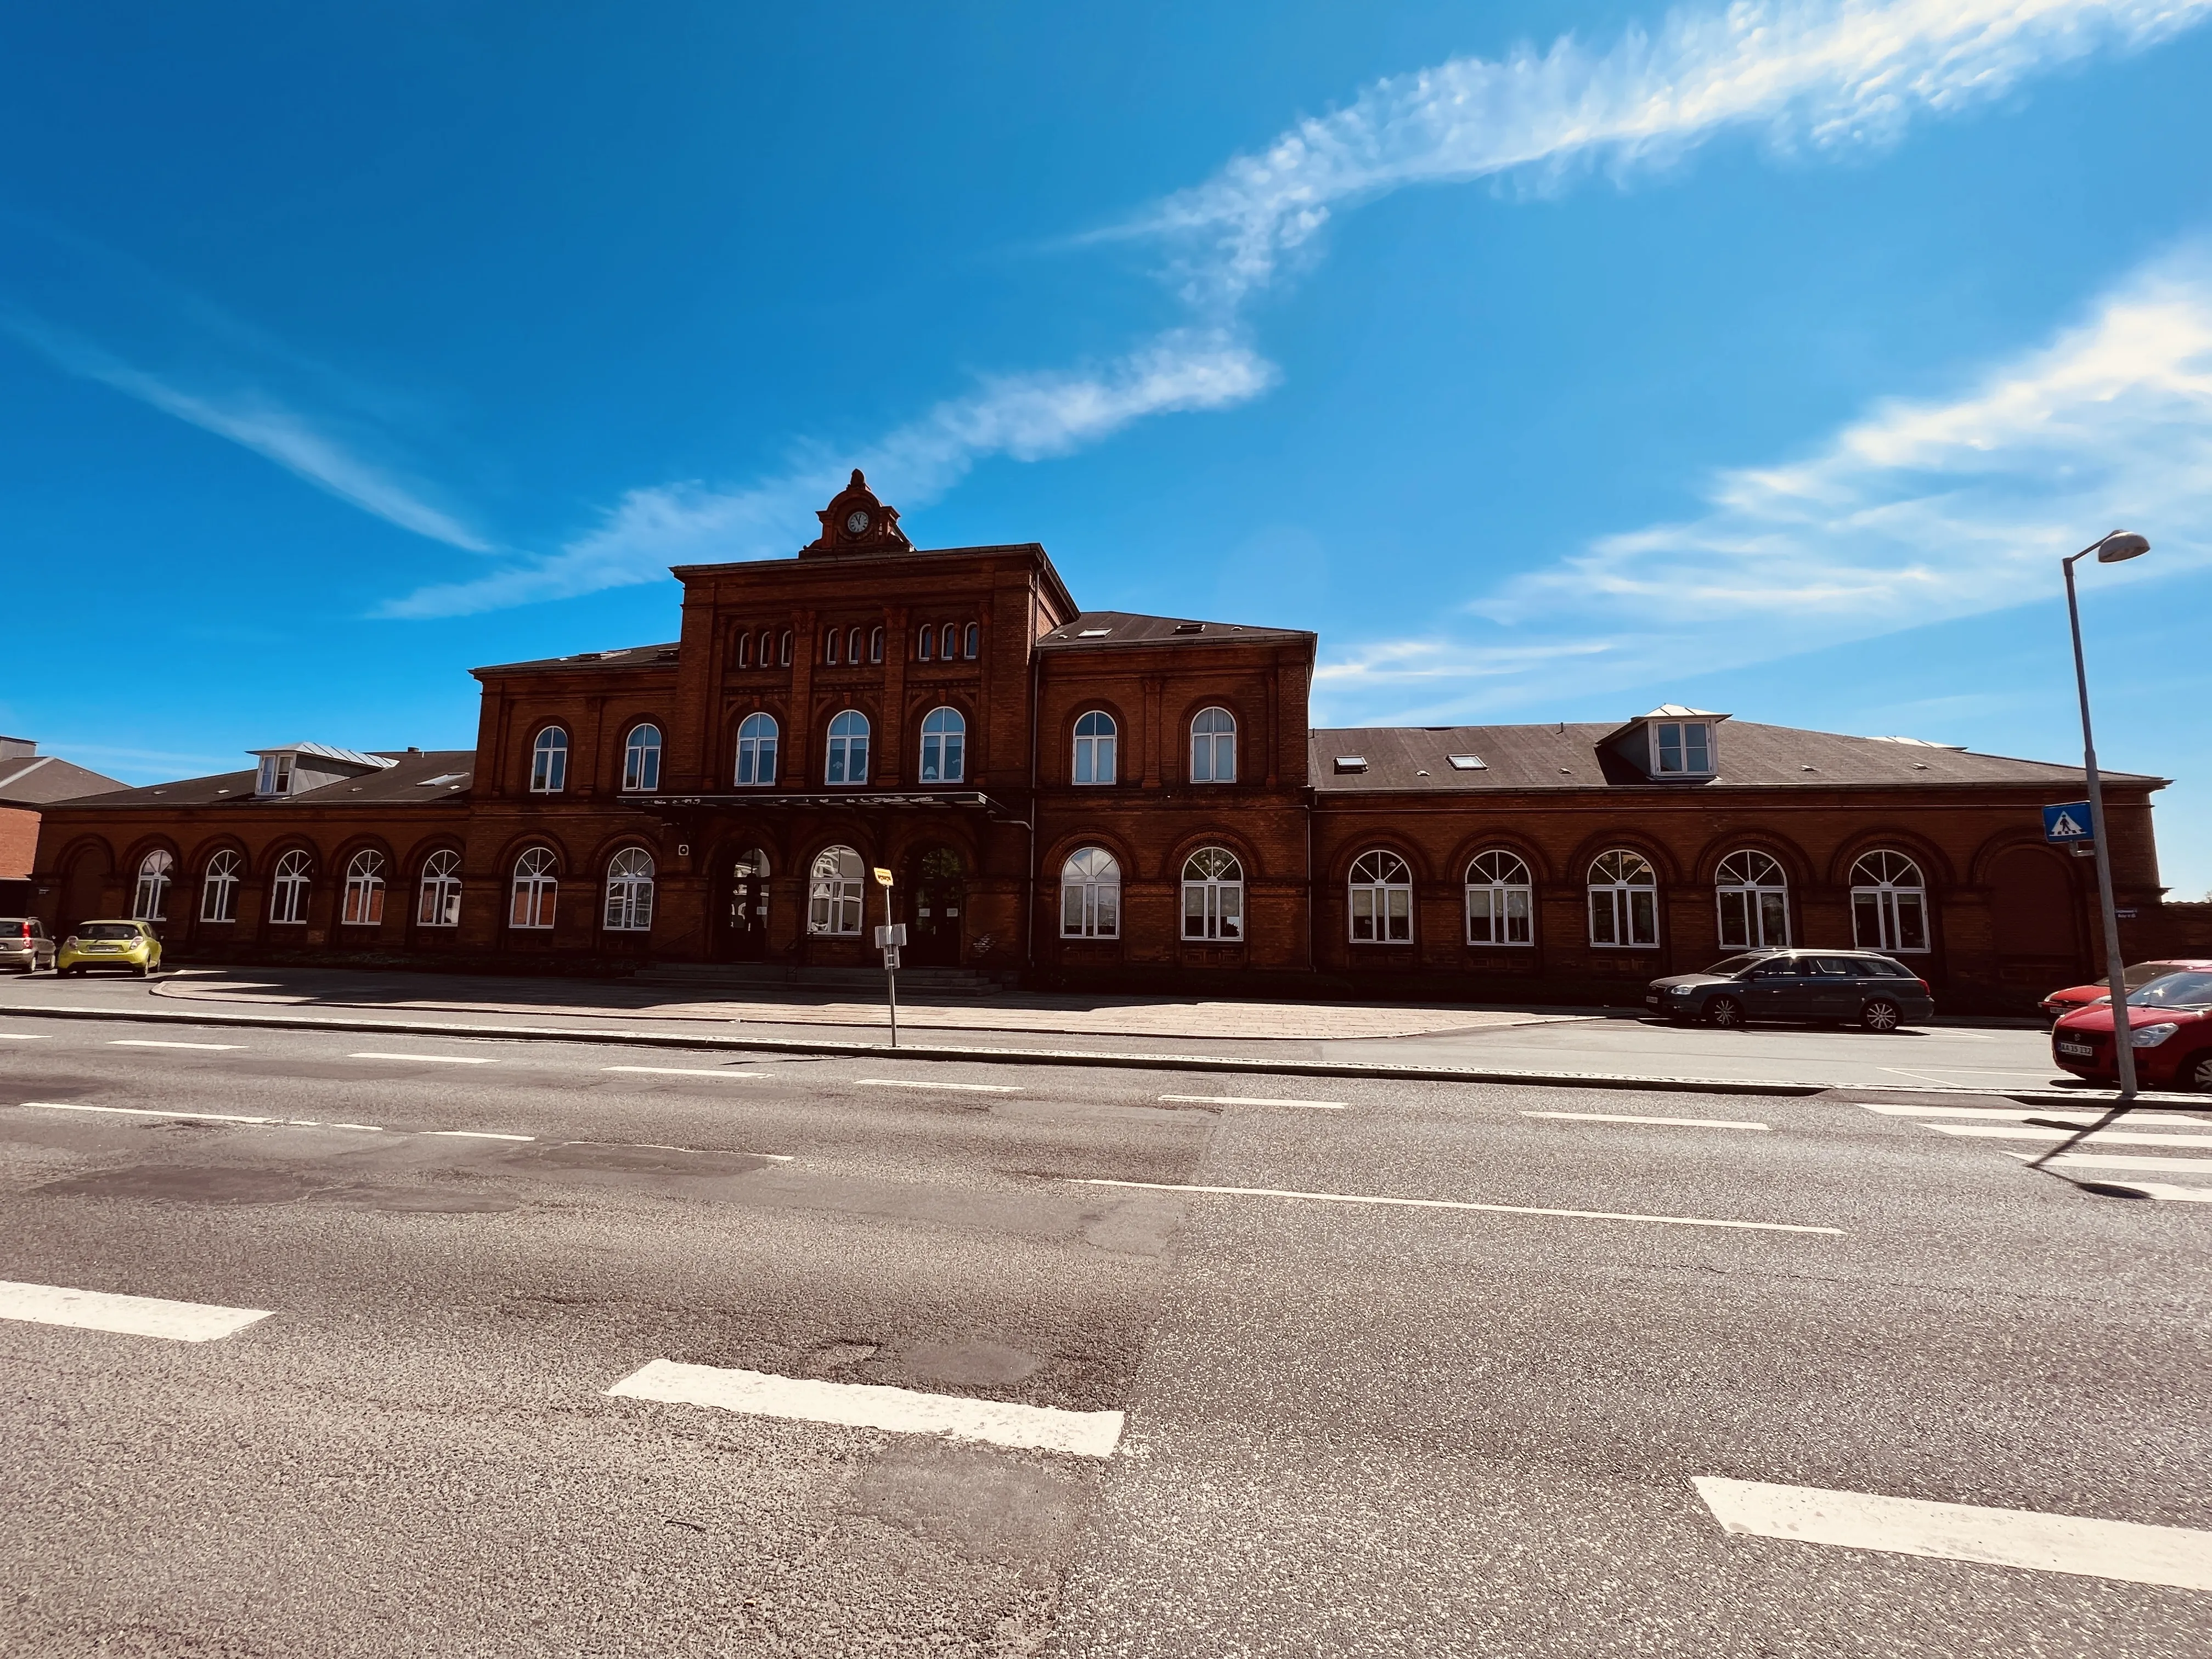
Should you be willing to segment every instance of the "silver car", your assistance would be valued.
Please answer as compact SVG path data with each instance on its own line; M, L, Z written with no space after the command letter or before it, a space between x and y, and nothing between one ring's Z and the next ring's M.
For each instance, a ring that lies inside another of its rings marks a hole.
M32 975L55 967L56 945L38 919L0 917L0 969L13 967Z

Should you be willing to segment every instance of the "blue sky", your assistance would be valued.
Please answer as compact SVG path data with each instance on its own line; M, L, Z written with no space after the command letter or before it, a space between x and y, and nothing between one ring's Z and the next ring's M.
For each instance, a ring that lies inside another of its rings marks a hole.
M1609 719L1679 700L1757 719L2065 760L2079 754L2057 559L2121 523L2152 537L2150 558L2088 574L2086 615L2106 764L2176 777L2160 809L2165 878L2185 897L2212 890L2212 0L1901 0L1776 6L783 6L13 8L0 27L0 527L11 629L0 727L131 781L230 767L248 745L308 738L362 749L473 740L472 665L672 637L671 562L793 551L847 468L862 464L923 545L1041 539L1085 604L1310 627L1322 633L1321 723Z

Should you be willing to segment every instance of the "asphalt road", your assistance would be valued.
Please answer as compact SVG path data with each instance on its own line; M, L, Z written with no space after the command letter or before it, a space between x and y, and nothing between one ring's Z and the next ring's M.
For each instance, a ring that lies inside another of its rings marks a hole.
M2047 1142L2003 1099L1850 1093L1771 1098L810 1059L727 1061L591 1045L17 1018L0 1024L0 1425L1 1652L30 1655L2065 1655L2203 1656L2212 1618L2212 1298L2206 1280L2212 1113L2160 1115L2078 1177L2164 1194L2133 1200L2023 1166ZM1705 1477L2177 1528L2149 1547L2203 1565L2203 1589L2097 1572L2047 1571L1724 1531L1695 1481ZM1053 1424L1123 1422L1105 1456L608 1394L656 1361L826 1383L824 1399L1018 1402ZM48 1285L268 1314L198 1342L26 1317Z

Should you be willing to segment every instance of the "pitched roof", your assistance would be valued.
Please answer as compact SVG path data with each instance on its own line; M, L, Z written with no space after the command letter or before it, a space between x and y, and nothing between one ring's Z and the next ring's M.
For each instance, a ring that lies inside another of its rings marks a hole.
M311 741L302 741L298 743L277 745L246 751L259 756L290 754L329 760L370 769L382 769L396 763L388 758L372 754L344 749Z
M596 671L661 667L674 665L679 652L678 641L585 652L567 656L482 666L470 671L474 675L550 670Z
M1316 640L1318 636L1308 631L1247 624L1240 625L1109 611L1084 612L1038 640L1040 651L1156 643L1220 643L1225 641Z
M73 808L167 811L186 806L225 805L253 811L281 811L301 807L425 805L467 800L476 758L473 750L408 751L402 753L383 752L374 756L384 769L325 785L291 797L255 798L256 771L252 769L133 788L67 803Z
M54 756L20 755L0 760L0 803L18 805L39 805L125 789L127 785Z
M2081 768L1731 720L1717 738L1717 775L1710 781L1655 782L1601 745L1618 728L1603 723L1433 727L1323 728L1310 732L1310 776L1322 794L1407 793L1478 795L1532 790L1628 787L1681 791L1733 787L1895 787L2017 784L2075 791L2085 787ZM2146 775L2106 773L2107 781L2160 787L2167 781ZM1479 769L1455 769L1448 757L1473 754L1484 763ZM1364 758L1364 769L1338 770L1339 757Z

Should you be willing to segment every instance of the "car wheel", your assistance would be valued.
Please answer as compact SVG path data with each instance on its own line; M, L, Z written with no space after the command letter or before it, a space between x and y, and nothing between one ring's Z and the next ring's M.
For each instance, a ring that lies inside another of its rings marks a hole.
M1745 1023L1744 1007L1740 1000L1733 997L1718 997L1710 1001L1706 1012L1706 1019L1715 1027L1729 1030L1741 1029Z
M1895 1002L1884 999L1876 999L1867 1003L1862 1010L1859 1024L1868 1031L1878 1033L1894 1032L1902 1023L1902 1012Z
M147 979L150 977L152 971L151 964L140 964L136 969L136 976L143 980Z
M2212 1050L2197 1056L2184 1068L2178 1080L2185 1087L2197 1091L2212 1093Z

